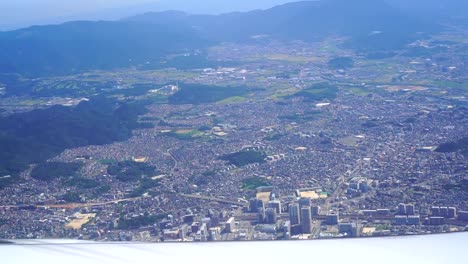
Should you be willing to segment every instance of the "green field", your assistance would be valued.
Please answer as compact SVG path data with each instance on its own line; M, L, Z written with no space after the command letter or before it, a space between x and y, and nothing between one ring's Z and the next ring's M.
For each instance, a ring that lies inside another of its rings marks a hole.
M181 140L192 140L192 139L200 137L204 135L204 133L200 131L196 130L176 130L178 131L174 131L167 133L164 134L164 135L175 138Z
M354 95L361 96L366 96L372 93L368 90L364 88L357 87L353 87L351 88L346 88L346 91L348 91L354 94Z
M343 138L339 140L341 143L345 145L351 147L355 147L359 145L357 144L361 141L353 136L349 136L347 137Z
M240 103L248 101L246 97L238 96L233 96L217 102L219 104L227 104Z
M144 100L149 103L154 104L167 104L168 102L168 97L163 95L151 95L144 99Z
M271 185L265 179L256 177L251 177L253 178L249 178L245 179L242 181L243 185L243 189L252 190L254 190L259 187L267 186Z
M317 62L321 62L323 59L319 57L304 56L300 56L287 54L283 54L277 53L279 54L268 54L263 56L257 57L252 58L255 59L261 59L275 61L282 61L294 63L304 63Z
M334 85L327 83L317 83L299 92L294 94L293 96L298 97L302 97L307 101L313 102L317 102L323 100L332 100L336 98L337 96L338 91L338 87Z
M432 84L441 88L451 88L456 90L465 91L465 92L468 91L468 81L463 82L449 81L436 81Z
M101 164L107 165L116 163L116 161L112 159L104 159L97 161Z

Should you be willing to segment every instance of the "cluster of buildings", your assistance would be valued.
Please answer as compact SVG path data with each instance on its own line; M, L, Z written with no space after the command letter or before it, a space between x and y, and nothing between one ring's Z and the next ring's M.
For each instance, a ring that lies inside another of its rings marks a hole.
M30 177L27 170L21 176L24 181L0 190L0 238L36 238L61 237L106 240L194 241L298 239L434 233L465 229L468 219L468 194L458 188L466 179L467 158L461 152L441 153L435 151L440 144L466 137L466 98L457 94L457 90L430 84L423 87L406 84L425 83L430 75L442 80L459 80L463 62L442 60L439 55L427 60L402 57L388 67L360 67L339 71L323 67L331 56L317 43L307 45L298 42L286 46L279 43L262 46L224 46L213 55L222 59L258 58L241 67L180 71L174 69L155 72L115 73L125 79L154 83L192 83L242 85L255 88L239 102L192 105L157 104L148 106L149 111L141 120L153 123L156 127L134 131L134 136L127 141L101 146L90 146L67 150L52 160L67 162L83 162L81 175L96 181L99 186L88 189L64 185L64 181L58 180L45 184ZM157 167L153 179L159 183L140 196L128 200L134 190L139 187L139 182L122 182L107 173L107 160L123 161L142 156L142 161ZM327 81L340 87L336 99L324 99L312 103L291 95L318 81ZM224 155L244 150L253 149L267 154L267 162L238 167L219 158ZM77 229L66 228L76 213L93 214L94 218ZM164 131L199 131L200 137L184 140L168 136ZM69 192L79 193L84 205L75 208L61 198ZM259 179L275 187L254 190L245 186L245 179ZM173 94L179 87L170 85L150 91L148 96ZM1 98L0 106L19 105L19 98ZM135 222L146 217L153 220L125 228L119 221ZM71 99L51 99L51 103L71 103ZM340 55L360 60L359 56L344 52ZM296 63L301 58L311 59ZM85 156L93 158L81 160Z

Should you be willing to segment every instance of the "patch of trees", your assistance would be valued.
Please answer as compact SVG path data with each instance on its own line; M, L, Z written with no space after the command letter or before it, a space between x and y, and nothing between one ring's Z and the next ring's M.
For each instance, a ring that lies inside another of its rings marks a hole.
M402 56L411 57L430 57L446 52L448 48L446 47L436 47L432 48L418 47L412 47L405 50L402 54Z
M346 69L353 68L354 66L354 60L348 57L339 57L337 58L331 59L328 63L329 67L336 70L341 69Z
M389 58L391 58L397 55L397 53L396 52L388 51L375 51L377 52L372 52L368 53L365 55L367 59L374 60L379 60Z
M464 137L456 141L449 142L441 144L435 151L437 152L448 153L462 151L462 152L465 156L467 152L468 154L468 137Z
M67 185L76 187L80 189L91 189L100 186L100 183L95 180L87 178L81 177L74 177L65 183L67 184Z
M118 223L118 229L128 230L133 229L137 229L141 227L150 226L156 224L157 221L164 219L167 215L151 215L145 214L147 215L144 215L132 218L119 218Z
M263 163L265 162L266 154L261 152L249 150L244 150L242 151L225 155L224 154L220 159L227 161L231 164L240 167L255 163Z
M462 180L456 183L452 183L443 185L443 188L446 190L457 190L461 191L466 192L468 193L468 179L462 179Z
M67 193L61 196L60 199L66 201L64 202L73 203L78 203L82 202L82 200L79 193L73 192L67 192Z
M107 174L114 176L119 180L125 182L139 181L145 176L153 176L156 172L154 166L149 165L145 163L139 163L132 161L124 161L116 164L110 165L107 170Z
M338 91L338 87L329 83L325 82L314 84L313 85L291 96L298 97L303 97L305 101L314 102L321 101L326 99L331 100L335 99L337 96Z
M375 121L367 121L363 123L362 126L366 128L372 128L377 127L379 126L377 122Z
M200 175L192 176L189 178L190 182L191 182L199 186L205 185L210 183L213 179L217 178L217 175L215 171L208 171L204 172Z
M284 115L277 117L280 119L289 121L300 122L305 122L310 121L317 120L317 119L321 113L322 112L316 111L306 111L302 113L297 113L289 115Z
M243 185L243 189L253 190L259 187L265 186L269 186L270 185L265 179L256 177L251 177L253 178L249 178L245 179L242 181Z
M140 180L139 186L135 189L134 189L130 195L130 197L137 197L141 196L146 193L152 188L160 186L160 180L154 180L150 178L144 178Z
M270 141L274 141L279 140L285 136L285 135L278 133L270 133L272 134L268 134L265 138L264 136L264 140Z
M31 176L36 179L44 181L52 181L52 180L64 177L71 177L75 176L77 172L81 169L82 165L78 163L72 163L52 162L48 162L40 164L33 169L31 173Z
M146 113L146 108L142 105L135 103L120 103L107 99L95 99L90 101L84 101L75 107L56 106L46 109L35 110L30 112L14 114L0 119L0 177L11 174L12 178L5 180L0 179L0 187L4 186L10 182L16 180L17 176L31 164L42 163L69 148L81 147L91 145L102 145L125 140L131 137L134 129L143 127L138 121L138 116ZM49 163L45 168L51 168Z

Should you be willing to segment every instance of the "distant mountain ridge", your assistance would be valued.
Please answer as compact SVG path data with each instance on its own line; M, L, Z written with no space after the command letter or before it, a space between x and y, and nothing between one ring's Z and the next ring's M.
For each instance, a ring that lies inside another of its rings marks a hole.
M384 0L323 0L297 2L277 6L271 9L215 15L191 15L181 12L164 12L143 14L112 22L72 22L54 26L42 26L0 33L0 73L18 73L32 76L65 74L96 69L111 69L159 62L166 54L185 52L195 49L203 49L218 42L239 42L252 41L252 35L268 35L273 39L315 41L332 34L350 37L349 47L363 51L398 49L425 33L430 33L438 30L438 26L429 21L418 20L391 6Z
M165 24L171 24L175 23L182 24L198 29L201 34L205 34L208 38L223 41L239 41L248 39L253 35L271 35L285 39L292 39L313 40L328 34L344 34L354 36L365 36L374 31L389 32L393 33L397 31L407 34L414 33L418 31L432 31L435 27L430 23L415 20L389 5L383 0L326 0L322 1L306 1L290 3L278 6L262 11L258 10L249 12L224 14L219 16L199 15L191 15L180 12L149 13L129 18L125 21L137 21L146 23Z
M0 73L20 73L30 75L45 75L64 74L93 69L112 69L157 60L162 56L168 53L182 51L186 49L204 47L211 42L199 38L191 29L177 26L150 26L135 22L92 22L81 21L65 23L60 25L32 27L15 31L0 33Z

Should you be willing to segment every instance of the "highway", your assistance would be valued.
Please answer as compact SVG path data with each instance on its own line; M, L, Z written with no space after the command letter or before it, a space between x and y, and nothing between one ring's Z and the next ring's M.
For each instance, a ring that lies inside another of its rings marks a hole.
M0 209L6 209L19 208L23 207L32 206L38 208L44 208L42 209L49 208L70 209L81 208L97 206L102 206L106 205L120 203L122 202L135 201L142 198L138 197L136 198L132 198L115 200L106 202L94 203L72 203L64 204L42 205L14 205L0 206Z

